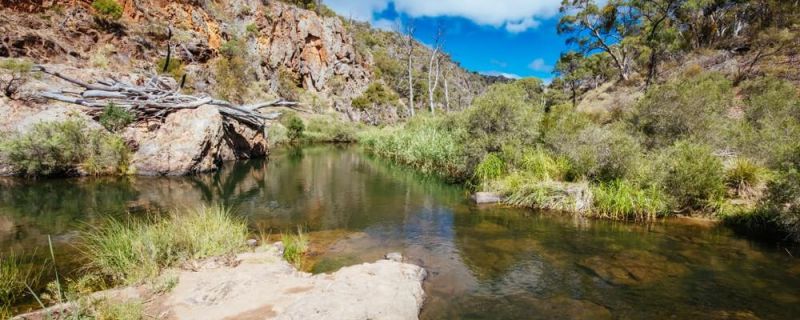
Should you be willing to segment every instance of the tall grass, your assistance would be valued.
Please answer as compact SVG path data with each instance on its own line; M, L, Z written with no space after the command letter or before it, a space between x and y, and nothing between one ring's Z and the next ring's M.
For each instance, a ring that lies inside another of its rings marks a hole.
M496 153L491 153L486 155L481 163L476 166L473 177L481 185L486 188L491 181L500 177L507 172L506 163Z
M588 214L595 217L617 220L651 221L666 214L669 205L668 198L662 191L654 187L644 188L639 188L631 183L623 180L618 180L606 183L601 183L592 187L593 201L593 210Z
M571 212L582 212L589 209L591 196L587 191L585 184L577 183L547 182L529 182L520 185L511 191L504 201L505 204L517 207L555 210Z
M285 260L299 268L302 264L302 259L308 249L309 243L308 237L298 228L297 234L283 234L281 238L284 246L283 256Z
M35 286L39 279L41 273L35 270L34 265L12 252L8 254L3 254L0 258L0 316L5 312L10 313L9 309L12 303L25 296L28 285Z
M550 180L563 181L570 169L570 164L568 160L562 157L555 157L542 148L535 148L525 152L520 159L519 167L526 172L531 178L542 180Z
M177 211L164 218L124 222L112 219L102 226L89 228L82 233L82 243L81 248L88 261L89 267L119 282L127 284L137 283L145 279L157 276L160 270L190 259L199 259L234 252L242 247L246 240L248 232L246 223L232 216L229 209L222 206L210 206L191 210Z
M416 117L402 127L366 131L360 134L359 140L366 150L380 156L402 164L408 165L424 173L437 175L450 180L461 180L467 177L467 170L462 151L462 146L458 139L456 134L451 131L441 127L442 119L429 117Z

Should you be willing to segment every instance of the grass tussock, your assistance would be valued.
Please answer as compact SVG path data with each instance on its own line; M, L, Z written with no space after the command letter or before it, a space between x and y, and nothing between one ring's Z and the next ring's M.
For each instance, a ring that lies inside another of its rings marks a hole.
M12 252L8 254L3 254L0 257L0 316L5 312L10 314L10 307L12 303L22 298L28 294L27 286L36 286L40 278L41 273L37 271L39 267L35 267L32 263Z
M606 183L600 183L592 187L593 201L593 209L590 214L591 216L616 220L652 221L667 214L669 205L668 198L662 191L654 187L640 188L628 182L619 180Z
M285 260L299 268L301 267L303 258L309 247L309 238L298 228L297 234L283 234L281 237L284 247L283 256Z
M176 211L164 218L154 218L149 220L123 222L116 220L110 220L102 226L89 228L83 232L81 248L91 268L124 284L136 283L157 276L163 268L172 267L183 261L226 254L239 250L245 242L248 232L246 223L232 216L229 210L219 205L191 210Z

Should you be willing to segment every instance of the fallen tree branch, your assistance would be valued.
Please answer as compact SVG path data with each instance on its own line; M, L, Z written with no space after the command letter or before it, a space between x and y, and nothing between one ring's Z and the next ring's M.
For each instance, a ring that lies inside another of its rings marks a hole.
M62 90L39 93L42 97L53 100L82 106L90 108L104 108L111 104L125 109L135 114L138 119L150 119L155 118L162 119L169 114L176 111L186 109L193 109L206 105L215 106L223 117L235 120L252 127L261 128L265 125L265 120L274 120L281 113L275 112L264 115L260 113L261 109L272 107L283 107L294 108L298 107L299 103L279 99L271 101L239 106L227 101L215 99L205 96L199 96L187 95L179 93L177 88L172 87L167 79L159 76L154 76L143 86L137 86L115 80L97 80L93 83L89 83L46 68L38 64L34 70L56 77L83 89L81 90ZM97 110L89 111L96 114Z

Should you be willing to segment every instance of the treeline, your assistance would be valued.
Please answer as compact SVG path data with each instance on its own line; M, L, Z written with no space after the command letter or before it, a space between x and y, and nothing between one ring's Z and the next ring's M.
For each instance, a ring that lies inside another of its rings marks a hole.
M574 50L563 53L555 69L558 76L554 86L570 93L574 102L581 91L595 87L601 82L618 79L630 84L643 83L646 88L658 80L665 63L674 64L681 61L689 54L704 50L724 50L735 57L734 83L766 73L759 67L771 63L788 63L792 60L779 58L796 55L800 45L800 0L612 0L601 6L592 0L565 0L560 9L563 15L557 27L558 33L567 36L567 42Z
M361 134L360 141L371 152L466 185L474 190L501 193L509 205L574 211L589 217L645 221L681 214L713 216L741 231L779 239L800 239L800 94L793 78L784 71L794 67L783 63L797 56L799 1L661 1L610 1L601 8L592 1L565 1L558 31L566 35L576 50L564 53L556 68L558 77L548 88L534 78L492 86L463 112L417 117L400 127L377 129ZM614 80L610 95L631 95L630 102L600 112L586 113L574 108L583 92ZM697 57L712 56L714 70Z

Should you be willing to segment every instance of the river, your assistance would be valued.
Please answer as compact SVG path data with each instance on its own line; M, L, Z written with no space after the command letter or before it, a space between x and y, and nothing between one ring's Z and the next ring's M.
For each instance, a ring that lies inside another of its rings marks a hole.
M402 252L409 262L424 266L430 274L425 283L427 298L420 318L427 319L593 319L616 318L655 319L659 318L750 319L797 319L800 315L800 258L800 249L756 242L738 236L728 229L708 223L677 219L647 225L583 219L564 214L495 207L479 207L471 204L464 189L367 156L354 147L321 146L275 151L270 159L231 163L219 172L189 177L86 178L82 179L0 180L0 252L35 252L44 259L48 235L53 235L60 269L75 269L73 244L79 230L110 216L142 215L177 208L192 207L202 203L225 203L250 222L253 229L275 234L303 228L312 238L312 248L304 267L311 272L330 272L347 265L375 261L391 250Z

